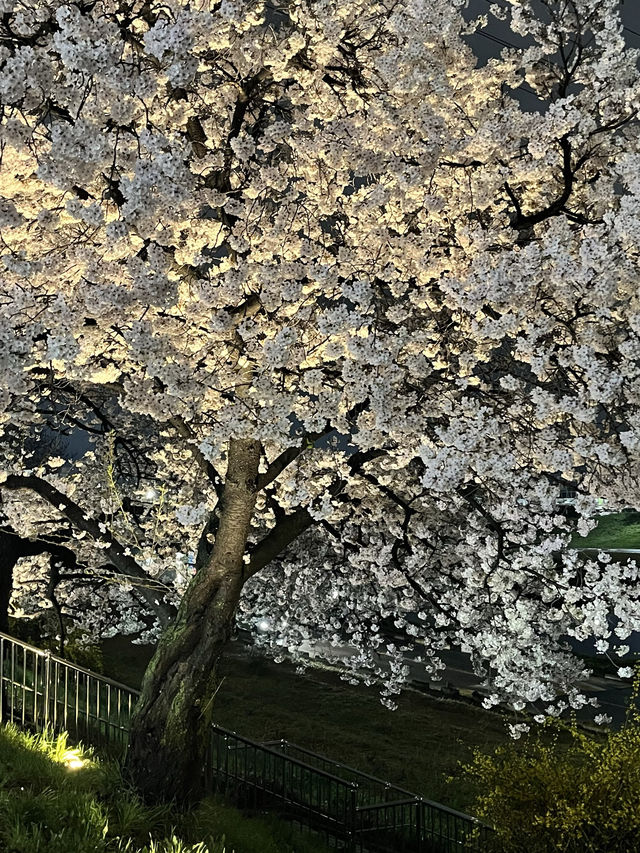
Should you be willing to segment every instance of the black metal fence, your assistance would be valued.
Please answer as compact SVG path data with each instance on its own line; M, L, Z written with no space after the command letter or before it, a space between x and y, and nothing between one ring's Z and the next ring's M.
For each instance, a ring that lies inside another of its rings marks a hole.
M490 849L492 831L474 818L419 797L403 789L283 740L260 744L214 725L208 746L203 752L203 774L207 790L225 792L247 809L272 809L301 827L322 834L334 848L355 853L483 853ZM39 730L49 726L107 750L112 755L125 756L131 714L140 692L0 632L0 720Z
M421 798L410 792L284 740L256 744L220 727L213 727L210 767L218 769L212 785L228 789L252 807L278 806L280 811L335 840L342 849L365 853L452 853L456 851L475 851L483 853L489 849L492 834L489 828L470 816Z
M416 851L477 851L483 853L489 849L492 835L490 828L470 816L418 796L402 788L284 740L263 744L281 752L292 760L302 761L320 771L332 774L356 786L356 803L355 816L352 820L355 850L369 850L384 853L412 853Z
M282 815L339 842L341 847L355 835L357 786L353 783L289 757L265 745L256 743L218 726L212 726L209 756L205 766L209 772L206 779L209 791L224 790L244 806L253 809L274 808Z

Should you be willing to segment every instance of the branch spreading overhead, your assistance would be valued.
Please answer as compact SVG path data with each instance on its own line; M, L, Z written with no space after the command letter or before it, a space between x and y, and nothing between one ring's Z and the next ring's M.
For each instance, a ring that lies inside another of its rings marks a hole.
M118 572L156 582L175 569L177 553L195 552L205 568L224 515L227 466L230 442L259 442L260 464L244 561L239 617L247 623L268 614L272 629L261 642L294 655L314 639L354 645L353 676L382 674L390 697L405 677L399 648L389 672L376 655L388 645L381 626L391 624L422 645L426 668L438 672L440 651L454 644L469 652L497 699L554 713L585 701L574 685L584 672L566 641L595 638L598 649L624 654L627 636L640 626L638 568L580 555L568 547L573 533L591 529L603 500L610 511L637 504L640 455L640 181L638 52L625 47L614 0L520 1L493 7L521 44L480 67L464 38L484 23L464 21L459 0L324 0L185 2L0 0L0 397L2 509L14 529L30 532L44 503L74 526L84 560L98 546ZM29 440L47 430L87 439L77 457L28 456ZM572 513L562 512L557 499L562 484L578 494ZM525 112L516 95L521 84L536 95L539 109Z

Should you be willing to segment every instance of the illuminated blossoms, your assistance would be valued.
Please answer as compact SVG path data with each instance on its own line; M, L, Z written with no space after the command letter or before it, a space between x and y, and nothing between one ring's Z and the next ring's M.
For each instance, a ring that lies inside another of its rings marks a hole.
M215 539L230 439L258 439L262 445L257 501L245 555L248 580L240 604L241 619L270 618L261 642L294 651L315 638L354 645L353 673L376 672L384 627L396 626L423 644L427 665L438 671L438 651L453 642L468 650L499 696L558 712L558 691L577 707L583 700L572 686L582 669L564 646L566 637L594 637L615 650L640 623L637 568L581 557L566 547L573 529L588 530L602 498L612 510L637 503L640 436L639 164L637 52L625 49L613 0L548 1L539 21L526 0L503 3L514 34L526 44L480 66L460 34L469 28L453 0L296 0L268 5L257 2L1 2L0 91L0 411L6 438L2 462L6 513L26 533L42 512L43 482L55 484L59 496L47 511L71 522L89 564L100 534L58 498L66 496L114 537L143 573L158 578L183 554ZM126 431L132 455L153 462L153 482L169 484L165 504L136 510L104 489L109 429ZM91 457L60 467L25 462L22 438L51 418L97 428ZM563 484L577 489L576 518L561 514L556 500ZM539 111L526 112L513 93L522 82L539 96ZM391 695L406 674L395 646L386 690Z

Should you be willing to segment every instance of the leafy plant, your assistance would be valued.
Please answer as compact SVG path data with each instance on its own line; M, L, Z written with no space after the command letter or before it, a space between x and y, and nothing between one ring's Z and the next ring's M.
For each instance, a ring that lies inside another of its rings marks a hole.
M98 760L92 751L70 743L66 733L56 734L50 731L34 734L25 733L13 725L0 726L0 850L15 853L164 853L317 853L326 849L297 835L294 830L275 819L250 819L232 807L213 799L205 801L192 811L180 812L169 805L148 806L124 781L117 764Z
M625 724L619 731L608 731L602 736L591 734L558 720L551 720L521 741L498 747L491 755L476 751L472 763L463 768L483 792L477 798L476 813L494 826L500 850L509 853L526 850L530 853L549 853L556 850L565 853L624 853L637 848L637 840L640 836L640 714L635 701L638 691L637 681Z

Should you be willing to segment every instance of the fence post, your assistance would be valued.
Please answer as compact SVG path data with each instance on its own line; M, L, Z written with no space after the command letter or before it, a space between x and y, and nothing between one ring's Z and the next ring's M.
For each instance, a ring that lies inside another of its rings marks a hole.
M424 807L422 798L418 798L416 802L416 825L417 847L419 851L423 851L423 839L422 835L423 817Z
M44 663L44 714L43 716L45 729L49 723L50 675L50 660L51 654L50 650L45 650L44 655L45 660Z
M346 849L347 853L356 853L356 832L357 810L357 790L356 786L352 784L350 791L349 802L349 811L346 816L347 840L347 844Z
M286 759L283 755L282 762L282 801L286 803L287 801L287 764Z

